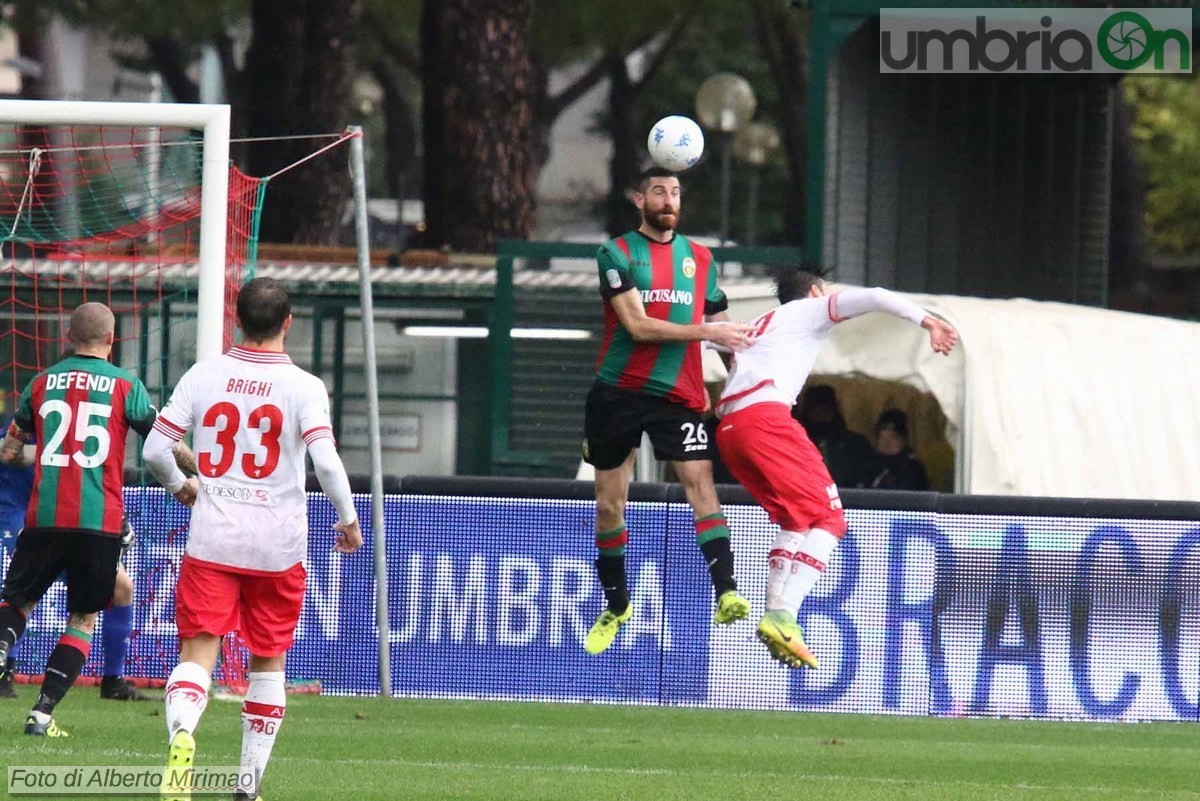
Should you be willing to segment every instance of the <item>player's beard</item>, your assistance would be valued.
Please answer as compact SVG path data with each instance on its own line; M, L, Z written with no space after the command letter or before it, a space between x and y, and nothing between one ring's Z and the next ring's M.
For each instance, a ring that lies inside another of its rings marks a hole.
M646 225L660 232L667 232L674 231L679 223L679 213L678 209L667 207L654 211L644 210L643 214L643 218Z

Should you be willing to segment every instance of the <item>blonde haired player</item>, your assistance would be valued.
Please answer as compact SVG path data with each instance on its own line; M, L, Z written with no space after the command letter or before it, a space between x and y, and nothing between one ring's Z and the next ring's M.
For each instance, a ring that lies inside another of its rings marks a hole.
M145 461L169 492L182 485L184 479L171 456L172 445L192 429L201 489L192 512L189 537L176 588L176 619L180 640L180 660L168 679L164 697L169 737L168 768L190 768L195 752L194 732L206 705L210 681L224 633L237 629L250 650L249 688L242 709L243 732L240 775L253 775L253 785L238 787L235 799L255 799L286 707L284 657L291 647L305 592L308 529L305 466L306 447L322 487L339 513L334 551L351 554L363 544L348 480L334 443L329 414L329 397L321 380L292 364L283 347L292 320L287 292L277 280L259 278L241 288L236 312L245 343L216 358L194 365L181 379L144 445Z
M790 666L817 668L818 661L806 644L796 618L801 603L815 585L847 528L838 492L820 453L790 411L815 363L820 349L836 324L873 311L886 312L927 329L933 351L948 355L958 339L954 328L898 295L880 288L846 290L829 295L826 283L814 272L787 270L777 278L777 294L781 304L751 322L752 345L737 355L718 406L717 446L725 465L781 528L769 552L766 610L756 630L774 658Z

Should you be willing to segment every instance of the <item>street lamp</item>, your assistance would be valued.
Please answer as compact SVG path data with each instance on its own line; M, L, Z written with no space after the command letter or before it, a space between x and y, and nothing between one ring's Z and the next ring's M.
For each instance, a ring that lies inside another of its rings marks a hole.
M740 161L750 165L749 176L749 196L747 204L746 231L746 243L751 246L756 244L756 222L759 184L761 168L772 151L780 146L780 136L776 128L768 123L753 122L738 131L733 140L733 149L735 157Z
M756 97L750 84L741 76L731 73L719 73L704 80L696 94L696 108L700 123L706 128L719 134L721 146L720 238L723 245L729 238L729 215L732 149L732 136L753 118L756 105Z

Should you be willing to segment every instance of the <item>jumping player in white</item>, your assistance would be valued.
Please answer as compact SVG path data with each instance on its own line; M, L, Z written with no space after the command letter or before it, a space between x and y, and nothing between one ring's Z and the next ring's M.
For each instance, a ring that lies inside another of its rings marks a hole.
M800 604L814 587L847 527L838 492L821 455L790 412L835 324L877 310L908 320L928 330L933 351L948 355L959 338L954 328L898 295L881 288L844 290L831 295L819 274L789 269L777 278L777 294L781 304L751 322L752 345L736 355L718 407L717 445L725 465L781 529L770 549L765 611L756 633L774 658L789 666L817 668L818 661L805 643L797 619Z
M362 539L346 472L337 452L330 423L328 394L322 381L292 364L283 347L292 320L287 292L277 280L259 278L241 288L236 311L245 342L219 357L194 365L181 379L144 445L145 461L168 492L184 486L184 478L171 456L172 445L192 429L200 481L176 592L176 613L181 655L167 682L165 697L169 744L167 768L190 768L195 753L194 733L206 705L211 676L224 634L238 629L250 652L249 688L242 709L243 735L240 766L254 778L251 786L239 786L235 799L255 799L285 711L285 654L291 647L305 592L308 528L305 465L306 447L322 488L338 512L334 550L347 555L361 547ZM166 797L187 798L185 788L175 788Z

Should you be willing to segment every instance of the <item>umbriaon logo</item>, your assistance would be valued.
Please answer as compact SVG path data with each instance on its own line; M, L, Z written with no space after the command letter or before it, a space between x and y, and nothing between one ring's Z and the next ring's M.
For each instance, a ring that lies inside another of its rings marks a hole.
M1191 9L1181 9L885 9L881 10L880 72L959 73L1119 73L1139 70L1154 73L1191 72Z

